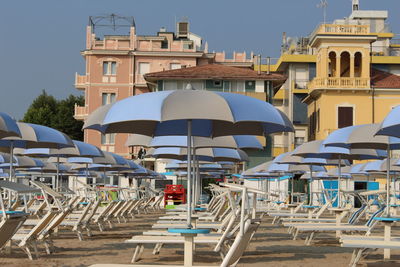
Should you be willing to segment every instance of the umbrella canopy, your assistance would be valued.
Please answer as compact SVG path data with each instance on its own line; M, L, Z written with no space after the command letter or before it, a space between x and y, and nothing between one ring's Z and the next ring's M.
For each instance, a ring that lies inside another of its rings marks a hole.
M220 148L231 148L235 149L239 148L243 149L246 148L263 149L263 146L255 136L247 135L240 135L236 136L224 136L212 138L202 137L193 136L193 148L207 148L211 147ZM140 146L157 148L160 147L187 147L187 138L184 136L158 136L153 138L148 136L136 134L129 135L126 143L124 144L127 146Z
M298 156L293 155L293 152L288 152L280 155L276 157L273 161L275 163L280 164L284 164L305 165L327 165L325 166L332 165L338 165L338 161L336 160L321 158L305 158ZM341 165L344 166L350 165L349 161L347 160L341 160Z
M178 90L174 91L165 91L142 94L130 97L101 107L93 112L87 119L84 125L84 129L95 129L105 133L133 133L151 136L176 135L188 135L187 121L192 120L192 135L210 137L232 135L265 135L277 132L283 132L294 131L292 124L284 114L267 102L239 94L216 92L201 90ZM207 102L207 109L203 104Z
M387 155L386 151L382 150L372 149L351 149L340 147L335 147L327 146L323 145L323 140L317 140L302 144L293 151L293 155L310 158L341 159L363 160L370 159L381 159L386 157Z
M13 161L13 165L17 168L23 168L38 167L42 167L44 166L44 162L40 160L25 156L15 156L14 158L15 160L15 164ZM5 168L10 166L10 165L9 161L8 163L4 163L0 164L0 167Z
M62 164L58 164L58 166L55 164L51 162L46 162L45 161L44 166L38 167L33 167L25 170L25 171L32 172L36 172L51 173L55 173L59 172L63 173L71 171L69 170L71 169L67 166Z
M19 153L29 156L48 157L54 156L65 157L103 157L104 155L102 151L97 147L93 145L76 140L72 140L74 147L66 147L58 149L56 148L35 148L25 149Z
M299 173L306 172L310 170L309 166L302 165L286 164L282 164L272 163L267 170L267 172L272 173ZM315 172L326 171L326 170L323 166L313 165L312 166L312 171Z
M379 149L383 150L390 149L400 149L400 138L384 136L375 136L376 132L380 129L380 124L365 124L363 125L359 125L351 126L339 129L333 132L324 140L323 144L326 146L332 146L357 149Z
M376 135L382 135L386 136L399 137L400 139L400 106L397 106L391 110L380 125L377 132L376 131Z
M7 114L3 112L0 112L0 139L7 137L20 137L21 134L18 126L16 121L13 119Z
M385 160L380 160L372 161L367 163L363 166L362 171L367 172L387 172L387 165L388 167L387 160L389 159L383 159ZM392 173L395 173L400 172L400 165L398 161L398 159L390 159L389 171Z
M272 161L267 161L267 162L260 164L241 173L242 176L246 176L255 175L259 173L265 173L267 172L269 168L273 163Z
M74 145L72 141L68 136L61 132L55 129L48 127L40 125L27 123L17 122L18 127L21 134L20 137L7 137L0 140L0 146L3 147L10 147L10 146L22 148L52 148L73 147Z
M196 150L196 159L214 162L221 161L248 161L248 157L246 153L240 149L216 148L200 148ZM149 157L162 158L167 158L185 160L187 157L187 148L171 147L162 147L155 149L150 149L145 156Z
M103 164L120 165L124 165L128 164L126 159L121 156L111 152L107 152L103 151L102 150L103 156L99 157L72 157L68 158L68 162L71 163L94 164Z
M319 179L317 180L329 179L333 177L326 172L316 172L311 174L310 172L307 172L301 175L300 179L307 180L314 180Z

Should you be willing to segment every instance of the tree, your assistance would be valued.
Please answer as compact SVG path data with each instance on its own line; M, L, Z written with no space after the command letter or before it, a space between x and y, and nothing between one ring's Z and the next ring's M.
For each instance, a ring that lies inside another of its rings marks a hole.
M47 94L45 90L43 90L41 95L38 96L32 103L28 109L24 116L23 121L26 122L43 125L45 126L52 127L55 114L57 113L57 100L52 96Z
M68 135L75 140L83 140L83 133L82 131L83 121L79 121L75 120L74 115L74 107L76 103L81 106L84 105L84 100L83 96L78 96L70 95L69 97L63 100L58 101L57 109L57 113L54 119L53 128L57 129L64 133Z
M43 90L41 95L38 96L32 103L25 114L22 121L25 122L38 124L50 127L58 130L66 134L71 138L77 140L83 140L83 134L82 130L83 122L75 120L73 116L74 114L74 108L75 104L82 105L84 104L84 100L83 96L77 96L71 95L65 99L60 100L56 100L53 96L49 95Z

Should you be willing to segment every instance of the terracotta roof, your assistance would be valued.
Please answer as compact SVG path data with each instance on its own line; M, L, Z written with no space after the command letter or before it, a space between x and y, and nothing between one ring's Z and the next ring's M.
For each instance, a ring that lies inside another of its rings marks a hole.
M223 80L221 79L249 80L265 80L280 81L284 81L287 79L284 75L277 73L273 73L267 74L266 72L262 72L259 74L251 68L235 67L217 64L209 64L198 66L164 71L145 74L144 77L147 81L152 81L160 79L174 79L172 80L181 79L216 79Z
M387 72L375 69L372 69L371 74L371 86L373 86L376 88L391 88L400 89L400 76Z

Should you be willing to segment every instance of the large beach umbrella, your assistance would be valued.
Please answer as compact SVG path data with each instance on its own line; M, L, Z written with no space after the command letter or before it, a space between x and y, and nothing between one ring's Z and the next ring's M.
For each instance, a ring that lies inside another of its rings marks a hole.
M211 147L216 148L231 148L235 149L239 148L244 149L244 148L251 149L251 148L258 149L263 149L263 146L255 136L247 135L238 135L234 136L224 136L212 138L196 136L194 136L192 142L194 148L207 148ZM161 136L151 137L143 135L135 134L130 134L125 144L127 146L140 146L157 148L160 147L187 147L187 138L184 136Z
M380 159L385 158L387 155L385 150L371 149L354 149L341 147L327 146L323 145L324 140L316 140L318 141L313 141L302 144L293 151L293 155L310 158L338 159L338 167L339 171L338 178L338 189L337 191L338 197L337 197L339 205L341 204L340 199L340 189L341 171L341 167L339 163L344 159L353 160L357 160Z
M40 125L27 123L18 122L17 124L20 134L21 135L17 137L13 136L4 138L0 140L0 147L6 147L10 149L11 156L13 156L14 148L54 148L73 147L74 145L72 141L68 136L61 132L55 129L48 127ZM11 162L10 167L10 178L12 177L13 171L13 165Z
M232 135L267 135L272 133L294 131L293 125L285 115L270 104L264 101L238 94L204 91L206 90L177 90L148 93L130 97L102 107L93 112L87 119L84 125L84 129L95 129L105 133L133 133L151 136L182 135L187 136L188 182L188 203L191 204L191 170L192 136L214 137ZM188 205L188 212L187 225L191 229L191 205Z
M380 135L377 136L375 135L379 130L381 126L378 124L365 124L363 125L359 125L351 126L339 129L333 132L327 137L323 143L326 146L333 146L349 148L364 149L379 149L387 151L387 155L388 161L386 161L387 165L387 176L386 174L387 182L387 205L386 214L389 215L390 205L390 150L396 149L400 149L400 140L399 138Z
M378 132L377 130L376 135L379 135L396 137L400 138L400 105L392 109L382 122L379 127Z
M273 162L278 164L299 165L307 165L309 169L308 171L310 174L310 197L309 201L311 204L313 199L312 184L313 180L312 178L313 170L313 166L323 166L336 165L339 163L336 161L331 159L319 158L304 158L299 156L293 155L293 152L288 152L280 155L276 157L273 161ZM345 166L351 164L346 160L341 160L340 164ZM294 178L292 175L292 195L291 193L292 198L291 200L293 203L293 192L294 188L293 184Z
M60 158L77 157L90 157L88 158L96 157L100 157L104 156L103 152L97 147L93 145L83 142L75 140L72 140L74 146L70 147L56 148L32 148L26 149L21 153L25 155L36 157L49 157L48 161L57 163L57 167L60 163ZM56 188L58 188L59 178L59 171L56 171Z
M21 134L18 127L16 122L12 117L7 114L3 112L0 112L0 139L7 137L17 137L21 135Z
M248 157L246 153L239 149L217 148L197 148L195 157L199 160L214 162L223 161L233 161L237 162L248 161ZM183 160L187 160L187 148L171 147L162 147L158 148L149 150L146 155L147 157L162 158Z

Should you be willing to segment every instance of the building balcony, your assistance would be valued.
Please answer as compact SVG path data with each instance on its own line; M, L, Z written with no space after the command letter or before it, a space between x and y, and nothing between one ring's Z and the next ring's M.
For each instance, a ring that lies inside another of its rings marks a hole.
M85 120L89 113L88 110L88 106L79 106L76 104L75 103L74 112L74 118L77 120Z
M317 34L327 34L346 35L366 35L370 34L370 26L368 25L355 25L335 24L320 24L316 29L311 36L313 36Z
M340 77L330 77L326 78L315 78L308 84L308 88L311 90L318 89L366 89L370 88L370 79L368 78L360 78Z
M75 87L78 89L84 90L85 89L88 82L88 77L85 75L80 75L77 73L76 72L75 79Z

